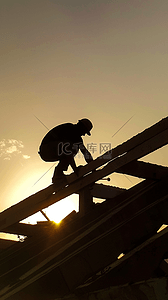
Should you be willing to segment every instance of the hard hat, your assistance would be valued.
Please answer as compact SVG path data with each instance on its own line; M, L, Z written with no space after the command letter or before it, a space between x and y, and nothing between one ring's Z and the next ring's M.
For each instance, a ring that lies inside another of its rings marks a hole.
M83 124L85 127L87 131L87 133L90 137L90 134L91 136L90 131L93 127L93 126L90 120L85 118L78 121Z

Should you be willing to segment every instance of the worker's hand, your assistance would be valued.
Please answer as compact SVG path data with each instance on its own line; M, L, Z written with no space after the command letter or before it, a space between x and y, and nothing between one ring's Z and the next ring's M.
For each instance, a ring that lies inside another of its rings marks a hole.
M93 160L93 158L91 154L83 144L81 144L80 147L80 149L84 156L86 162L89 163Z
M85 159L87 163L91 163L89 162L93 161L93 157L92 156L89 152L85 155Z
M89 163L94 160L93 159L92 157L87 157L86 160L87 163Z

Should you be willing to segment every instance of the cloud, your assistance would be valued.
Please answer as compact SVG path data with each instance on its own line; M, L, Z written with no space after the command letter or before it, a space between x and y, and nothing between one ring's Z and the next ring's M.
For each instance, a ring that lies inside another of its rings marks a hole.
M31 157L28 155L22 155L24 159L29 159Z
M18 150L16 146L12 146L6 149L6 153L9 153L10 154L14 152L18 152ZM20 151L19 152L20 154Z
M23 154L22 155L22 151L24 147L23 142L19 140L13 139L4 139L0 141L0 157L1 157L5 160L10 160L12 157L20 154L25 159L29 159L30 157L29 155Z

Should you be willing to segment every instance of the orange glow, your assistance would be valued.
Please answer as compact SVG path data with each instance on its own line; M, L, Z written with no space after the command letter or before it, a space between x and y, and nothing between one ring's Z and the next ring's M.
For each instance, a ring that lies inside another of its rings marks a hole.
M51 221L58 223L70 213L74 210L77 211L78 211L78 204L77 195L72 195L52 205L45 210L45 212Z
M52 205L45 209L44 210L45 213L50 220L56 222L54 223L58 223L70 213L74 210L77 211L78 211L78 195L72 194L74 195L69 196L66 198ZM39 212L27 218L20 222L31 224L35 224L39 221L44 221L46 220L44 216Z

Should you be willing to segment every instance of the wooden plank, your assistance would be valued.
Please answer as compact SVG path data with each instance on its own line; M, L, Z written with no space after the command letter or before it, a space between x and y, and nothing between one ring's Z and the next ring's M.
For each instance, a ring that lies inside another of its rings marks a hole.
M13 224L14 225L8 227L3 230L2 231L7 233L20 235L29 236L37 235L39 232L40 228L38 228L38 225L34 225L21 223L17 223ZM46 222L47 224L47 221Z
M155 136L168 129L168 117L166 117L152 126L146 129L140 133L128 140L114 148L110 151L108 151L101 156L100 156L93 161L87 165L85 166L85 170L81 170L81 175L85 174L86 169L86 173L91 171L105 164L112 159L127 152ZM111 153L111 159L110 157L109 159L110 155Z
M109 185L97 184L98 183L94 184L92 190L91 188L91 193L93 197L102 199L106 199L111 198L111 199L117 196L118 195L119 195L125 191L126 191L126 189L113 186Z
M148 163L141 161L132 161L132 162L125 165L118 169L117 170L116 172L133 176L140 178L148 179L153 180L158 180L162 178L163 177L168 175L168 167L163 166L150 163Z
M0 229L11 225L26 218L30 215L26 210L27 205L33 209L31 209L32 213L30 214L33 214L34 209L33 207L37 205L42 201L44 201L53 193L55 189L54 185L50 185L50 186L34 194L12 206L0 213ZM12 215L15 215L14 219L16 219L16 222L12 223L8 220L6 219L11 218L12 218ZM36 213L38 211L40 211L35 209ZM5 218L2 216L6 215L6 217ZM21 213L21 217L20 219L20 215Z
M56 188L54 185L52 185L45 189L33 195L18 203L4 211L0 215L0 230L22 220L36 212L45 208L54 203L62 199L92 183L114 172L119 168L128 163L152 152L168 143L168 129L164 130L168 127L168 118L166 118L161 121L150 128L139 134L123 144L118 146L112 150L113 158L103 169L96 171L88 175L83 178L81 178L82 175L87 173L100 166L107 162L105 157L107 153L90 163L81 169L80 176L78 180L75 174L70 175L68 178L68 182L72 184L64 188L59 191L54 195L53 194ZM123 154L123 156L113 159L117 156Z
M107 299L128 300L139 300L137 299L146 300L167 300L168 278L166 277L157 277L151 278L147 280L138 282L129 282L129 284L123 285L119 285L111 286L110 277L108 270L107 272L107 279L104 274L102 276L104 280L106 278L106 282L104 281L104 286L100 283L99 285L98 274L96 274L95 283L96 286L90 286L88 282L82 285L69 296L69 298L65 296L58 300L79 300L83 299L92 300L98 300L96 299L103 300ZM119 274L120 278L123 277ZM128 276L124 274L127 277ZM16 299L11 299L14 300Z
M138 281L145 280L157 275L155 273L168 249L168 228L165 228L164 230L150 238L143 243L139 246L135 248L127 254L120 260L112 265L112 269L110 273L112 281L115 286L116 282L115 278L120 274L120 279L118 284L123 284L127 282L128 278L124 278L124 274L129 274L129 281ZM129 260L129 265L128 263Z
M77 288L78 293L82 294L85 293L89 293L95 290L102 289L109 286L121 286L127 283L140 282L142 287L142 280L152 279L150 278L156 277L157 272L161 262L163 265L163 260L164 255L168 250L168 227L161 232L154 235L138 246L126 254L121 259L117 260L111 264L108 271L101 274L87 284ZM167 272L167 268L168 264L166 264L165 272Z

